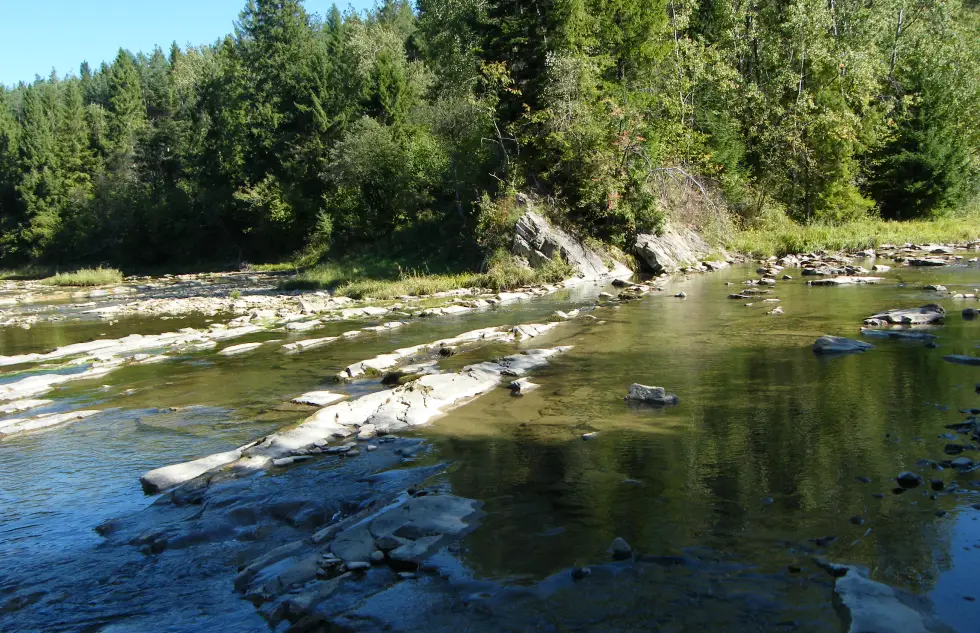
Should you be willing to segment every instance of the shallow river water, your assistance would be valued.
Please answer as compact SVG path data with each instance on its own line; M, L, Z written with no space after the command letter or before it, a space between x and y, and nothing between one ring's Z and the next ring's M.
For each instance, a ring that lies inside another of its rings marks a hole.
M518 399L497 389L417 432L434 446L426 461L450 463L446 478L455 494L483 501L484 517L460 547L459 558L473 576L529 586L570 567L602 559L613 537L623 537L638 551L659 557L709 550L767 575L812 568L813 555L868 567L873 578L932 600L938 617L959 632L976 631L980 616L980 508L980 476L916 466L918 459L945 460L947 425L963 421L963 410L980 407L980 368L946 363L945 354L980 355L980 321L963 320L959 312L972 303L942 298L922 287L935 282L964 293L980 285L977 264L936 269L898 269L878 286L808 287L798 276L775 287L784 315L768 315L774 304L727 299L754 275L754 266L672 281L667 291L596 313L604 322L574 320L549 335L547 343L575 346L531 378L542 387ZM602 287L589 287L473 315L417 321L390 334L345 341L290 357L270 345L236 358L201 352L166 364L123 368L99 380L79 382L54 393L52 409L95 408L103 413L74 424L0 442L0 631L26 630L25 619L4 598L32 587L40 594L72 580L32 570L55 572L67 560L95 556L101 539L93 529L107 519L136 512L153 501L143 495L137 478L150 469L240 445L308 415L309 410L285 403L301 393L330 385L330 377L350 362L481 327L541 321L555 311L590 304ZM824 333L859 338L861 320L882 309L916 306L938 301L950 312L935 349L914 341L870 340L877 348L863 354L829 358L814 356L810 345ZM188 321L125 320L114 326L71 321L0 333L0 354L44 351L67 343L196 325ZM783 594L817 630L837 630L837 621L826 617L831 590L816 583L816 590ZM662 409L632 406L622 398L632 382L663 386L680 396L679 406ZM930 497L929 486L893 495L896 474L908 470L961 486L958 493ZM511 348L495 345L449 359L442 364L451 368L500 355ZM136 619L126 626L77 625L84 631L158 631L164 626ZM254 618L207 630L262 630ZM319 330L317 336L336 335L355 326L345 322ZM372 381L342 387L356 393L380 388ZM281 333L262 333L235 343L284 338ZM165 630L201 630L201 618ZM582 441L582 434L598 431L594 441Z

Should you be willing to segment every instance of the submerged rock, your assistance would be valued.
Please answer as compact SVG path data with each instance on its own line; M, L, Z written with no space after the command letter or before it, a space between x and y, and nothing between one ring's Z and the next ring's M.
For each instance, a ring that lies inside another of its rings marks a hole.
M633 555L633 550L623 538L618 537L613 540L608 552L615 560L629 560Z
M675 394L667 392L663 387L650 386L634 383L629 389L627 400L637 402L643 402L658 405L675 405L679 403L679 399Z
M834 336L822 336L813 345L813 352L817 354L839 354L859 352L863 352L875 348L872 344L857 340Z
M918 474L907 471L899 474L896 478L896 480L903 489L913 489L919 487L924 481L922 477Z

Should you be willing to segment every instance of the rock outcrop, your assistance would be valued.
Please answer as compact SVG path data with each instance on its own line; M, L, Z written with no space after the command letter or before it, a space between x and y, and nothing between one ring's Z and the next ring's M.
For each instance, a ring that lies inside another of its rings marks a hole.
M543 266L556 257L561 258L577 269L579 275L588 280L612 278L627 278L633 275L632 271L620 262L603 258L600 254L560 228L551 225L542 215L528 209L517 222L512 253L527 259L532 267Z
M713 251L701 236L689 228L676 228L668 225L661 235L643 234L637 236L636 247L636 253L655 274L675 272L685 266L698 264Z

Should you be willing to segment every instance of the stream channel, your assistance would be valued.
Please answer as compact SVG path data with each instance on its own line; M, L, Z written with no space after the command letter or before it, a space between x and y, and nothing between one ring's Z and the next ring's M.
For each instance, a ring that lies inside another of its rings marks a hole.
M473 590L446 607L431 589L392 593L382 606L394 630L839 631L832 577L812 563L815 556L868 568L872 578L918 598L954 631L975 632L980 621L980 475L918 466L919 459L942 461L952 425L980 406L980 368L944 362L946 354L980 356L980 321L961 318L961 310L977 301L956 301L924 288L941 283L952 292L976 292L980 269L973 265L891 270L879 286L809 287L796 269L773 290L785 314L771 316L772 303L728 299L754 274L755 264L671 281L665 290L567 322L527 347L575 346L529 376L540 388L518 398L499 388L402 437L424 438L427 447L413 463L377 464L378 469L420 468L455 495L482 502L481 518L457 545L439 554L445 577ZM230 545L189 547L156 557L126 543L107 542L94 529L108 520L127 516L145 524L168 510L143 493L138 478L151 469L230 449L299 421L315 410L287 403L307 390L328 389L356 396L382 389L377 379L337 385L331 379L343 366L372 356L486 327L548 321L554 312L590 306L611 286L591 285L465 315L412 320L397 330L286 356L273 344L233 358L205 350L153 365L124 366L101 378L68 383L54 392L46 411L97 409L100 413L66 426L0 439L0 631L175 632L270 630L266 619L233 589L237 551ZM157 317L104 322L74 319L0 331L0 355L44 352L69 343L204 325L203 316L162 321ZM821 334L860 338L861 321L880 310L940 303L949 311L945 325L932 330L938 343L864 338L877 347L862 354L821 358L810 349ZM361 462L325 457L255 477L282 490L324 485L342 468L376 469L366 454ZM631 383L663 386L681 398L676 407L648 408L623 401ZM493 344L442 360L447 371L513 353L515 345ZM627 563L611 563L606 551L617 536L656 563L642 573ZM570 592L570 569L592 566L594 589ZM893 493L897 474L919 472L928 484L902 494ZM314 335L330 336L379 321L328 324ZM535 600L483 601L499 591L534 592ZM299 337L278 332L261 332L229 344ZM959 484L955 493L931 494L929 479ZM1 384L24 376L16 366L0 376ZM280 544L256 542L256 551Z

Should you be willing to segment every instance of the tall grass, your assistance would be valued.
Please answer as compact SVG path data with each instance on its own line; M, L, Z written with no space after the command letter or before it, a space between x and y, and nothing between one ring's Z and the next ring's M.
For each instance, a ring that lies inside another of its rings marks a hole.
M980 239L980 214L972 213L961 216L928 220L900 221L888 221L875 218L866 218L838 225L820 224L799 224L787 218L770 220L760 225L736 232L725 245L734 251L758 257L778 256L795 253L803 253L818 250L861 250L887 244L954 242Z
M575 271L564 261L555 261L537 269L532 269L516 258L503 254L497 254L491 260L485 273L465 272L450 274L425 274L414 271L402 272L394 279L377 278L359 267L351 264L324 264L304 271L280 283L280 288L286 290L309 289L330 289L337 296L345 296L355 299L371 298L385 300L406 296L421 296L465 288L485 288L497 291L526 286L558 282L571 276Z
M42 283L54 286L79 287L86 287L97 286L121 283L123 279L122 272L116 269L99 267L94 269L82 269L69 273L60 273L43 280Z

